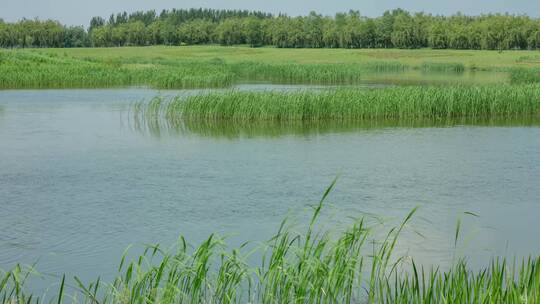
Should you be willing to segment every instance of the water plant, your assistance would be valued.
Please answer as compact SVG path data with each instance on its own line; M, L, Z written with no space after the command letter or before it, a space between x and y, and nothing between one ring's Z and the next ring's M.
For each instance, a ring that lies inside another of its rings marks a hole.
M245 61L227 63L222 60L182 60L126 58L108 58L102 60L90 57L75 58L40 52L0 51L0 89L23 88L87 88L133 86L146 86L163 89L203 88L226 87L238 82L247 81L265 81L282 83L337 84L357 83L367 72L386 71L401 71L408 68L403 64L388 62L371 62L363 64L305 64L261 63Z
M465 65L462 63L453 63L433 62L424 62L421 67L422 70L428 72L446 72L463 73L465 70Z
M186 97L179 97L171 101L166 108L167 117L171 120L217 120L240 121L283 121L296 120L307 121L328 120L425 119L478 118L514 118L540 115L540 85L501 85L497 86L467 87L461 86L439 87L396 87L380 89L345 89L291 92L252 92L232 91L204 94Z
M540 83L540 69L534 68L516 68L511 70L510 75L511 83L517 84L528 83Z
M411 128L469 126L540 126L540 117L530 116L510 117L493 117L489 118L475 117L443 118L382 119L354 120L259 120L255 121L247 120L240 120L232 121L224 119L183 119L177 115L166 113L171 100L161 97L156 97L148 102L142 101L134 103L126 114L129 125L134 131L158 137L165 135L174 136L195 134L199 136L231 139L261 137L277 137L286 135L303 136L332 133L356 132L362 130L388 128Z
M0 88L85 88L135 86L149 86L157 88L183 88L220 87L230 85L233 80L233 75L228 71L217 65L202 63L187 62L177 65L141 64L126 64L115 60L97 61L76 59L68 57L66 58L39 53L7 52L3 53L3 62L0 66Z
M254 55L246 56L236 55L227 60L220 57L197 57L183 49L156 48L156 52L186 52L186 56L149 56L145 47L135 50L130 48L109 50L116 56L102 56L100 49L95 49L73 56L77 50L70 50L63 55L54 50L0 50L0 89L37 88L91 88L140 86L163 89L206 88L221 88L244 82L260 82L283 83L337 85L370 82L374 76L389 77L408 71L420 70L426 73L437 73L438 80L446 74L463 73L466 68L463 62L448 63L430 62L410 64L406 61L401 62L393 58L374 58L370 57L355 61L342 59L329 62L325 53L307 54L314 57L308 62L289 61L286 57L269 60L270 53L260 60L252 59ZM529 75L534 75L534 68L514 70L513 83L519 83L530 77L529 82L537 82ZM208 47L200 49L215 55L217 51ZM506 78L500 78L499 82L506 82ZM148 54L145 56L135 56L139 53ZM493 65L492 70L500 70ZM295 53L286 53L296 57ZM280 55L275 51L274 57ZM326 50L330 53L336 50ZM299 54L305 51L298 50ZM421 54L427 56L433 54Z

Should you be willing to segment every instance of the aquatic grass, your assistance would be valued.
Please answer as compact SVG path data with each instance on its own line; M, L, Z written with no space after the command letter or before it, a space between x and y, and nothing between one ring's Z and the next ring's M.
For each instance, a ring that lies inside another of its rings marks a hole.
M462 63L453 63L433 62L425 62L421 65L420 69L427 72L446 72L461 73L465 72L465 65Z
M361 64L301 64L267 63L243 61L235 62L226 62L220 59L210 60L176 60L157 58L152 59L132 57L128 58L111 58L99 59L91 57L76 58L44 52L24 52L16 50L6 51L0 49L0 89L27 88L86 88L136 86L146 86L163 89L202 88L227 87L242 81L261 81L279 83L332 84L346 84L357 83L368 73L384 71L402 71L409 68L402 64L390 62L369 62Z
M398 73L419 69L427 73L460 73L476 69L461 62L425 62L415 65L377 57L351 62L345 60L328 62L321 60L314 62L294 62L286 57L259 61L238 55L227 61L221 57L189 56L184 57L138 56L138 52L147 53L147 48L138 48L136 52L128 53L124 56L111 56L99 57L100 49L94 49L83 56L74 57L69 55L73 52L69 49L62 55L54 50L0 50L0 89L37 88L99 88L137 86L142 86L160 89L209 88L229 87L236 83L255 81L277 83L284 83L332 85L358 84L378 73ZM512 75L512 83L523 83L538 82L536 68L511 68L491 67L483 70L500 70L509 71ZM181 54L184 49L177 49Z
M92 61L63 57L53 57L40 53L25 53L13 51L3 51L3 61L0 67L0 88L86 88L136 86L147 86L166 89L171 88L192 88L221 87L231 85L234 77L230 72L216 65L188 63L177 66L124 64L119 61Z
M349 120L259 120L255 121L245 120L237 121L209 119L184 119L178 115L167 114L170 102L177 100L160 97L156 97L148 101L142 101L132 104L125 116L130 127L137 132L158 137L165 135L173 136L182 135L194 135L208 137L234 139L239 138L295 136L307 136L317 134L356 132L364 130L391 128L412 128L470 126L540 126L540 116L500 117L483 118L479 117L437 118L387 119Z
M169 102L165 111L169 120L283 121L354 120L386 120L474 118L507 118L534 117L540 115L540 85L500 85L496 86L470 87L466 86L436 87L396 87L380 89L345 89L291 92L251 92L231 91L198 95L186 97L179 97Z
M239 63L231 64L231 69L240 81L270 81L276 83L293 83L316 84L352 84L357 83L366 76L367 73L380 72L401 72L407 70L407 66L398 63L388 62L373 62L362 64L279 64L273 64L253 62L241 62Z
M517 84L532 83L540 83L540 69L536 68L515 68L510 71L510 77L511 83Z

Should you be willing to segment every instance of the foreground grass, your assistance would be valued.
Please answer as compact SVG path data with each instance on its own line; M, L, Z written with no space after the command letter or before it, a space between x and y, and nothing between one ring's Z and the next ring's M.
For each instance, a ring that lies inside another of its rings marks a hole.
M478 271L472 271L462 259L447 271L443 271L438 268L425 269L416 264L412 258L392 256L401 233L416 211L411 211L401 223L377 240L373 240L373 229L364 218L359 218L347 229L338 234L317 230L316 223L331 185L326 191L321 201L314 208L313 215L305 232L296 234L284 220L277 233L265 246L256 249L262 258L259 265L251 266L246 261L253 252L245 253L245 247L229 250L222 239L212 235L197 248L190 249L182 237L175 251L166 251L157 246L148 246L140 257L130 261L124 256L121 260L118 277L111 284L98 281L83 284L76 276L72 282L64 276L51 301L57 302L92 303L538 303L540 299L540 258L525 259L520 264L508 264L505 259L496 259ZM25 283L32 270L17 265L13 270L0 274L0 298L3 303L35 303L46 300L25 292ZM455 243L460 238L457 226Z
M351 89L293 92L248 92L232 91L191 96L184 98L177 98L167 104L165 109L167 117L171 120L228 121L279 121L364 120L391 119L395 120L426 119L477 118L512 118L540 116L540 85L501 85L499 86L467 87L458 86L444 87L399 87L367 90Z

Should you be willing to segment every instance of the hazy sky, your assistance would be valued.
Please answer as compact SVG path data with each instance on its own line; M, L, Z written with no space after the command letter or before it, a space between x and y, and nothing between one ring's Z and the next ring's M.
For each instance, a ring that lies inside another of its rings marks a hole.
M115 12L154 9L158 12L165 8L196 8L200 7L217 8L259 10L276 13L283 12L292 15L305 14L312 10L328 15L351 9L358 10L365 16L377 16L386 10L400 7L412 11L422 11L437 14L450 14L460 11L467 14L477 14L493 12L505 12L530 15L536 17L540 16L540 0L263 0L194 0L190 1L180 0L0 0L0 18L10 22L24 17L45 19L49 18L59 20L64 23L72 25L87 25L92 16L101 16L106 17Z

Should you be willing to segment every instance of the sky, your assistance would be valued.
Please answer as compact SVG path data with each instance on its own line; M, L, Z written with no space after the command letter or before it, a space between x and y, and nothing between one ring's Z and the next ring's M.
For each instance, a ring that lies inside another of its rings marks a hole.
M6 21L15 21L22 18L54 19L69 25L88 25L90 18L94 16L108 17L112 13L154 9L158 12L163 9L178 8L200 8L239 9L258 10L275 13L281 12L290 15L302 15L314 11L326 15L332 15L338 12L343 12L351 9L360 11L362 15L373 17L380 15L386 10L399 7L411 11L421 11L429 13L447 15L459 12L471 15L486 13L501 13L526 14L533 17L540 17L540 0L414 0L257 0L193 0L189 1L181 0L0 0L0 18Z

